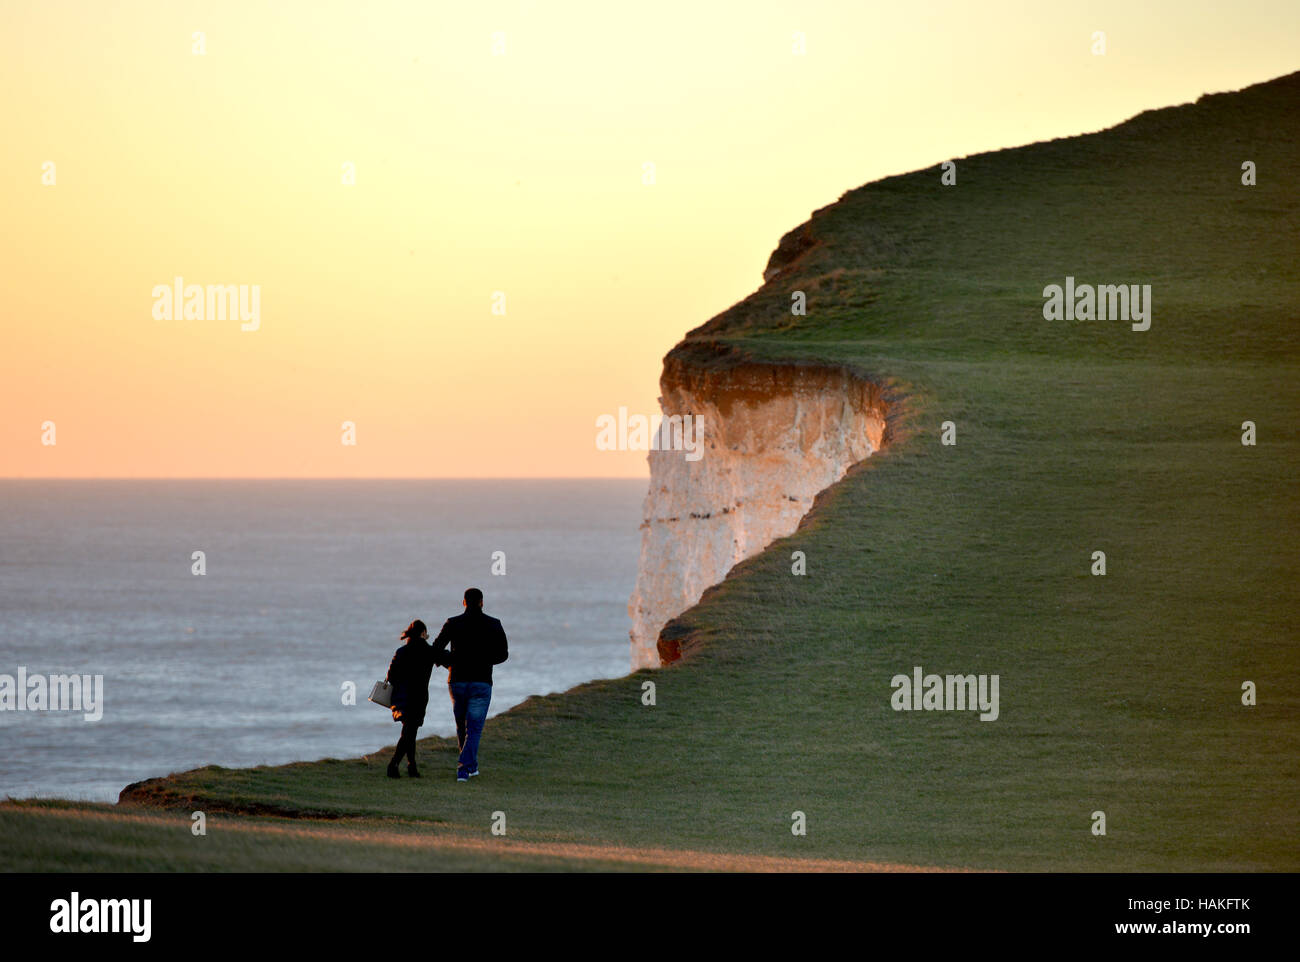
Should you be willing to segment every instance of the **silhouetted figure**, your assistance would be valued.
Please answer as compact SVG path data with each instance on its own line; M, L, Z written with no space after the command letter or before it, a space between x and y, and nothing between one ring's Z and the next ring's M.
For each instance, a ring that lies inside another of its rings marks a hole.
M478 588L468 588L464 594L465 612L446 621L433 645L434 660L439 664L450 666L449 683L460 751L456 781L463 782L478 774L478 748L492 694L492 667L508 659L507 639L500 621L483 613L483 594Z
M408 758L408 777L420 777L415 758L415 747L418 728L423 724L428 701L428 687L434 662L434 651L428 642L428 631L424 622L417 619L406 628L401 636L407 644L397 649L390 664L386 680L392 685L392 712L394 720L401 723L402 729L394 755L387 768L387 777L400 778L398 764L404 755Z

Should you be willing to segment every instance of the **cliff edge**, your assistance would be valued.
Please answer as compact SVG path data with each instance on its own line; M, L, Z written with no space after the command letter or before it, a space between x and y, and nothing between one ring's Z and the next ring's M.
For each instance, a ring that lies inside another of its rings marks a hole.
M680 644L672 637L661 636L666 623L697 603L706 589L722 580L734 565L795 531L819 492L837 482L851 466L879 450L886 437L887 411L880 387L848 365L758 361L716 341L685 340L664 357L660 403L664 416L695 415L701 436L703 456L693 462L676 450L650 451L650 485L644 504L638 576L629 604L633 669L670 663L681 656Z

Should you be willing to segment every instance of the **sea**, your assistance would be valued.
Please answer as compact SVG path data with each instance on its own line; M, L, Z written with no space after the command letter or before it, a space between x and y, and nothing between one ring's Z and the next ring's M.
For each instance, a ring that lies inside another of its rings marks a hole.
M365 755L394 744L399 730L388 710L366 700L374 683L383 678L406 624L421 618L434 636L445 619L460 612L465 587L482 588L486 612L503 621L510 659L496 668L490 718L527 698L630 672L627 605L636 574L644 480L0 480L0 676L102 675L102 718L89 720L84 711L0 710L0 798L51 797L111 801L131 782L211 764L238 767ZM455 733L444 669L435 669L423 736Z

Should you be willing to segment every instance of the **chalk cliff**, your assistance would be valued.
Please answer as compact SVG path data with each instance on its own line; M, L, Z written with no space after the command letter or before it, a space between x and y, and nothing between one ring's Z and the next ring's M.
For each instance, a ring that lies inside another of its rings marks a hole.
M686 340L665 356L660 402L664 415L692 414L700 419L704 456L692 462L675 450L649 452L650 486L645 500L638 577L629 605L633 669L670 662L677 657L677 646L659 638L665 624L695 603L737 563L761 551L774 540L793 533L819 493L842 477L849 467L879 449L885 436L886 414L879 387L847 367L799 363L770 363L743 357L713 341Z

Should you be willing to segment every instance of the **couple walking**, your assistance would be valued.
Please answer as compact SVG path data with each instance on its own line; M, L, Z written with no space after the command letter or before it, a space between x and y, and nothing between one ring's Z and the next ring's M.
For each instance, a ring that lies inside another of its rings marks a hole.
M492 694L492 666L508 660L507 640L500 621L483 613L483 593L475 587L464 591L464 613L447 620L431 646L428 642L428 631L424 621L414 620L402 634L405 644L394 654L386 680L392 685L391 704L393 718L402 724L401 735L386 772L389 778L400 778L398 763L405 756L408 760L407 770L409 777L420 777L415 758L416 731L424 722L430 676L435 665L449 668L449 685L460 751L456 775L458 782L466 782L478 773L477 752Z

